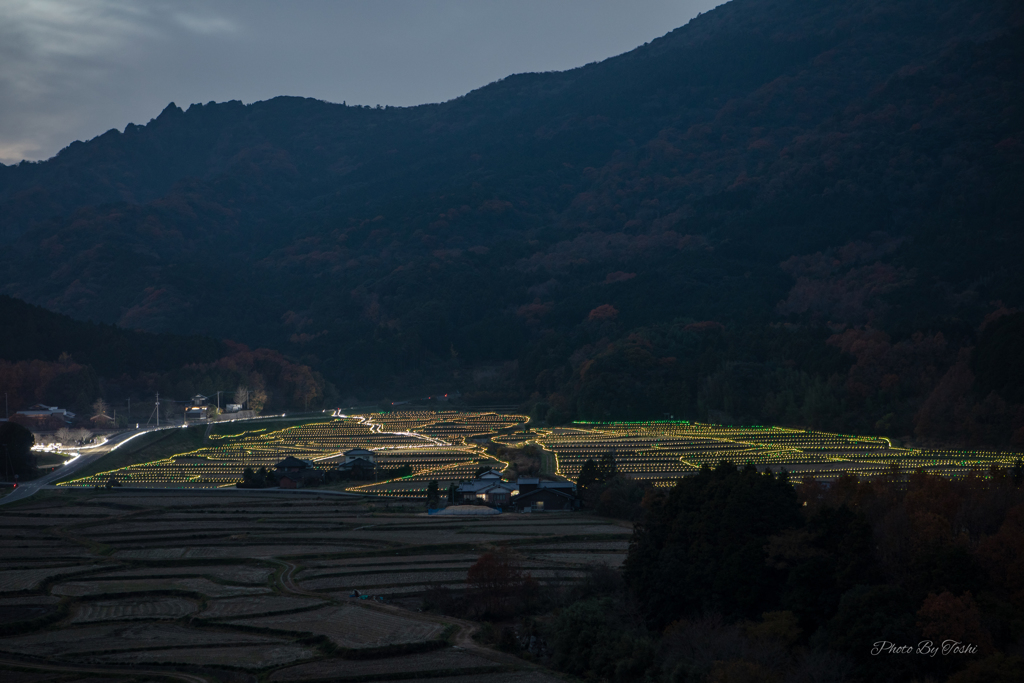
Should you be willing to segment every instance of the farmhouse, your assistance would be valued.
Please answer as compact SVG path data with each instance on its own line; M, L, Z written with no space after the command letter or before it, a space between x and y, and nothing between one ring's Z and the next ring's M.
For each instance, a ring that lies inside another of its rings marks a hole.
M100 414L90 418L90 420L96 428L110 428L113 424L113 419L111 416L104 414Z
M20 411L11 416L10 421L18 423L33 431L53 431L71 424L75 416L73 412L53 406L49 406L42 404L36 404L26 410Z
M343 461L337 465L336 470L343 479L364 480L374 479L376 474L375 452L361 448L356 448L345 452Z
M287 457L275 465L275 470L278 475L278 480L280 488L287 488L292 489L302 487L305 475L311 464L306 461L300 460L292 456Z
M529 512L549 510L573 510L579 508L579 502L575 495L575 485L570 482L558 481L542 481L537 478L519 478L516 483L502 481L500 472L492 469L478 475L476 479L461 483L456 490L455 501L459 502L483 504L496 507L508 507L523 512Z
M521 493L513 498L511 502L512 508L520 512L567 511L579 509L579 500L570 492L563 487L548 487L542 486L525 493ZM547 483L557 483L555 482L543 482Z
M537 478L520 478L518 482L519 488L518 495L512 499L511 504L512 508L520 512L537 512L555 510L572 510L580 508L580 503L575 494L575 485L566 481L542 481Z
M501 473L496 470L492 469L479 474L474 480L463 482L457 487L455 494L456 502L477 502L495 506L507 504L518 490L518 484L503 481Z
M184 412L184 418L185 422L191 422L208 419L208 407L206 404L206 397L198 394L191 399L191 405L185 407Z

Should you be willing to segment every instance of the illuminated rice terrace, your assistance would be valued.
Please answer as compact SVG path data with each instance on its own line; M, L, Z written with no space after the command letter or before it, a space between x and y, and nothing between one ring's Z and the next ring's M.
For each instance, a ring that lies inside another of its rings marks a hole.
M777 472L784 468L797 480L807 477L828 480L846 473L865 478L885 475L895 463L906 471L921 469L930 473L956 477L976 468L986 473L993 464L1009 468L1018 455L1005 453L954 451L925 451L894 447L886 437L868 437L764 426L738 427L682 422L575 423L569 428L540 430L529 440L521 434L497 437L493 440L513 446L531 442L555 454L557 474L575 481L586 459L598 461L607 454L613 454L618 470L634 478L648 480L658 486L671 486L677 478L694 474L704 465L714 466L723 459L740 464L750 462L762 469L768 467Z
M908 471L919 469L956 478L976 468L986 474L991 465L1012 466L1017 454L956 451L926 451L894 447L888 439L764 426L738 427L683 422L575 423L571 426L524 431L526 416L452 411L404 411L346 416L280 429L261 427L255 421L251 430L232 435L211 434L204 447L155 461L118 468L62 483L66 486L100 487L114 477L124 486L155 488L211 488L235 486L245 468L268 468L290 455L324 468L342 460L344 451L364 447L377 453L378 479L367 483L353 482L347 490L387 497L423 496L430 481L437 481L442 494L449 484L472 478L481 466L503 469L508 465L486 453L487 440L513 448L534 444L553 455L554 471L549 472L575 481L584 462L612 454L619 471L662 487L722 460L787 470L796 481L805 477L828 480L847 472L867 479L887 473L893 463Z
M345 451L355 448L366 448L376 452L380 481L369 484L366 492L387 495L408 495L425 491L429 481L444 478L444 484L473 477L482 462L502 468L504 464L489 457L478 444L469 441L472 437L490 435L523 423L527 418L523 416L447 411L411 411L348 416L280 429L261 428L255 421L251 430L232 435L210 434L207 446L150 462L126 466L65 482L60 485L86 487L103 486L113 477L123 486L153 488L207 488L230 487L239 482L245 469L273 468L276 463L289 456L313 462L317 466L328 466L342 460Z

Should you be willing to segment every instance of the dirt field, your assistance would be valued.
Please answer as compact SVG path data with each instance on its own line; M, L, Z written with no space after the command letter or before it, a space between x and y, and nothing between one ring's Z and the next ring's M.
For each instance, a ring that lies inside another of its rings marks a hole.
M427 517L415 506L307 494L264 496L219 492L158 492L57 489L0 509L0 660L18 664L0 664L4 683L72 683L68 671L94 671L89 683L157 680L161 674L191 683L245 680L275 681L414 680L432 683L543 683L558 680L527 662L486 648L468 637L473 624L419 610L426 592L442 587L465 596L467 570L483 553L507 543L519 552L523 567L543 585L578 582L588 564L616 564L624 558L630 528L584 515L504 515L486 520ZM371 599L349 597L354 588Z

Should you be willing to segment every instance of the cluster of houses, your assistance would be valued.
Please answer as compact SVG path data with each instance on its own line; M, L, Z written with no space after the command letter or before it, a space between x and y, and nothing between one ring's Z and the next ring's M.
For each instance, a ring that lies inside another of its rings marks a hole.
M42 432L55 431L63 427L71 426L76 416L73 412L58 407L41 404L35 404L28 409L19 411L10 417L9 421L20 424L34 432Z
M343 460L334 467L332 472L337 479L352 480L371 480L375 478L376 472L375 454L367 449L357 448L345 452ZM275 469L280 487L289 489L300 488L306 485L311 476L320 477L328 473L316 468L312 462L289 456L275 465Z
M522 512L537 512L549 510L573 510L579 508L579 501L575 494L575 484L567 481L543 481L538 478L527 478L521 477L515 482L504 481L499 471L491 469L477 475L475 479L461 483L455 490L455 504L479 504L502 508L507 508Z
M208 403L209 397L198 394L191 399L191 403L184 408L184 423L195 423L204 421L209 419L211 406ZM235 403L227 403L222 411L225 413L239 413L242 409L242 405Z
M36 404L25 410L21 410L10 416L9 421L18 423L35 432L48 432L71 426L75 422L76 414L70 410L43 404ZM208 397L196 395L184 409L184 420L186 424L208 420L210 407L208 404ZM100 414L89 418L96 430L114 427L114 417L104 414ZM240 413L242 405L230 403L225 406L224 413Z
M474 479L460 483L453 492L453 499L449 502L459 505L480 505L523 512L564 511L580 509L580 500L576 497L576 485L567 481L547 481L536 478L519 477L516 482L504 481L501 472L491 469L479 473ZM335 465L333 472L338 479L369 480L376 478L376 458L374 452L366 449L358 448L344 452L344 460ZM322 477L327 473L318 469L309 461L289 456L275 466L280 488L299 488L305 486L312 476Z

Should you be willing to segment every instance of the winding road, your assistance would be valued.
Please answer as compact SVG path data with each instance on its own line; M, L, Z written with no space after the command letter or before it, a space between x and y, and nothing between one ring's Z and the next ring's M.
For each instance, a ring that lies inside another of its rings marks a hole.
M45 487L106 455L130 440L142 434L158 430L153 428L127 431L114 435L101 444L93 447L80 449L78 456L44 476L19 484L17 488L0 499L0 506L26 499ZM172 429L178 427L166 427L158 429Z

